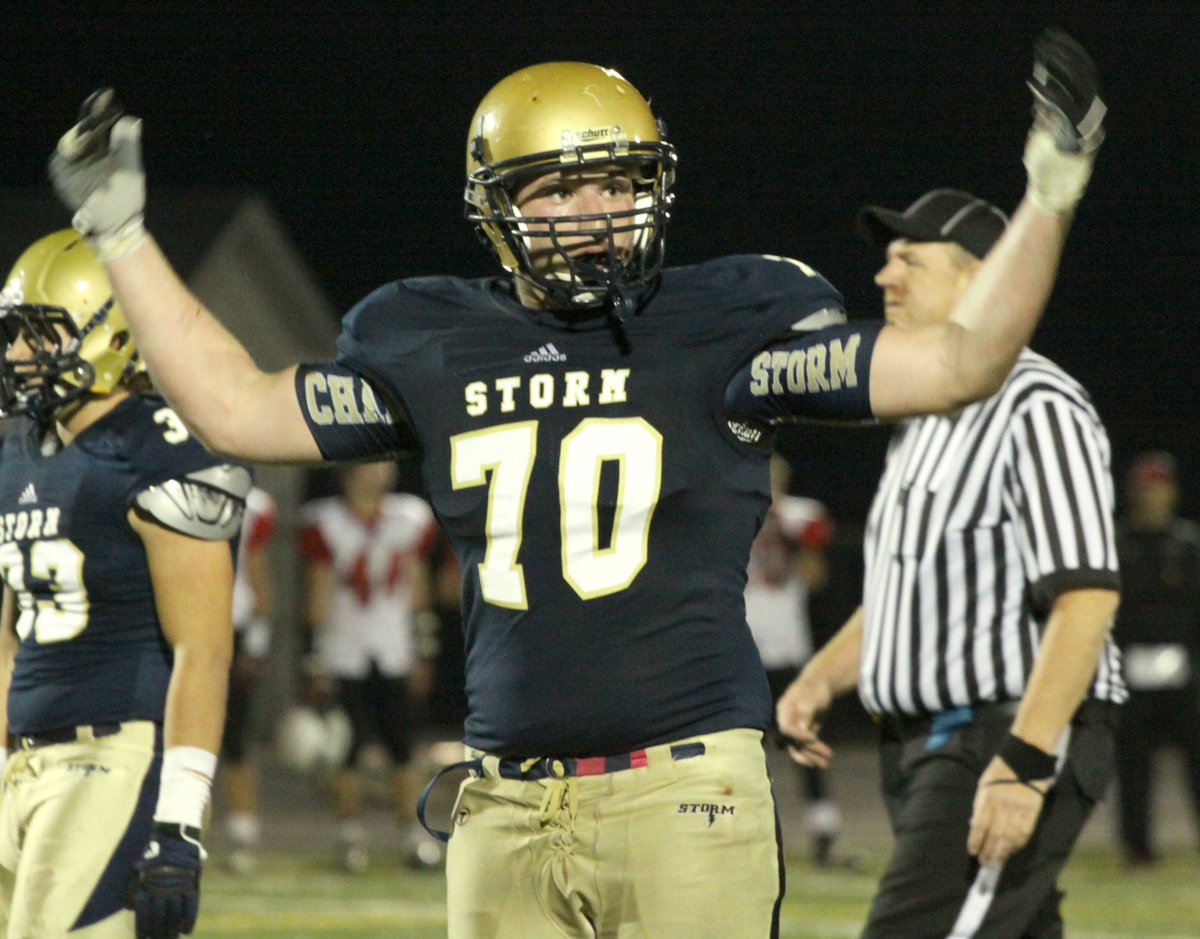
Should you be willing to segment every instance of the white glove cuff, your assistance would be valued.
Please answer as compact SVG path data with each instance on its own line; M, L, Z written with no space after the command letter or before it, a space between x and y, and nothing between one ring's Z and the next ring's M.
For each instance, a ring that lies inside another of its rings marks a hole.
M1028 182L1026 194L1036 207L1047 214L1062 215L1072 211L1084 193L1091 174L1094 154L1064 152L1058 148L1050 131L1036 127L1029 133L1023 159L1027 172Z
M187 825L198 829L202 828L203 817L208 804L217 764L217 755L200 748L187 746L169 747L164 753L160 782L160 792L154 816L156 822Z
M131 253L142 245L146 239L143 216L139 214L127 222L114 232L110 234L87 238L98 259L103 263L107 263L118 260ZM91 227L80 217L84 210L80 210L73 219L73 225L82 233Z

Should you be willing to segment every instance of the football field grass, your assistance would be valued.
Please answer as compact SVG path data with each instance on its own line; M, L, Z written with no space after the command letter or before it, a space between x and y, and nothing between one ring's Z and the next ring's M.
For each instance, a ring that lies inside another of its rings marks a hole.
M432 939L445 937L444 884L441 874L410 872L398 866L379 864L358 877L338 873L324 857L266 856L254 875L237 877L214 866L204 876L202 914L194 935L208 939L383 939ZM1132 874L1123 870L1109 851L1084 850L1074 858L1063 879L1068 939L1196 939L1200 934L1200 857L1183 851L1170 856L1157 868ZM781 936L787 939L850 939L857 936L879 872L877 866L864 872L819 869L798 860L788 870L789 887L783 910Z

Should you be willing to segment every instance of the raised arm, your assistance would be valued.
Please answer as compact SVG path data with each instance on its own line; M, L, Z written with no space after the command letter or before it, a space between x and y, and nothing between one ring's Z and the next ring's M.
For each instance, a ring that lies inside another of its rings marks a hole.
M88 97L78 123L62 137L50 162L50 175L59 196L74 213L73 223L86 237L106 267L118 301L123 308L157 387L202 441L214 451L258 462L316 462L322 457L304 419L294 389L294 367L273 374L261 371L242 346L184 285L143 225L145 186L141 157L141 121L123 114L108 89Z
M890 326L880 332L871 366L871 408L875 416L884 419L950 410L997 392L1030 338L1052 290L1073 210L1085 190L1094 157L1103 139L1102 121L1105 113L1096 69L1085 51L1067 35L1050 30L1035 44L1035 64L1029 85L1035 97L1034 118L1024 155L1028 178L1027 192L1004 235L991 251L947 322L915 330Z
M239 342L185 287L153 239L148 235L134 251L105 263L118 300L123 306L156 386L201 440L215 452L257 462L318 462L322 457L304 419L295 391L295 366L273 373L262 372Z

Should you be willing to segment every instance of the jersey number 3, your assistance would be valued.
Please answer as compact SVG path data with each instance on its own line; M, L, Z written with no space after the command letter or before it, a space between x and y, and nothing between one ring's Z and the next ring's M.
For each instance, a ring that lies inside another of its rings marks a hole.
M560 447L558 480L561 526L562 576L581 599L590 600L622 591L632 583L647 561L650 523L660 495L662 471L662 434L641 418L609 419L586 418L564 437ZM454 490L487 485L486 554L478 569L482 597L493 605L514 609L528 609L523 565L519 562L525 518L527 494L537 452L538 421L524 421L466 433L451 437L451 475ZM605 462L617 465L618 495L610 543L602 547L598 508L601 472Z

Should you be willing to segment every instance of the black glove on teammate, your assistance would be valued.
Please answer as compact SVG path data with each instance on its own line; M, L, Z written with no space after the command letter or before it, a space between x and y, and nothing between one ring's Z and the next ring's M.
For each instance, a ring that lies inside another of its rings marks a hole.
M198 829L178 824L156 822L149 842L141 860L135 864L126 902L126 907L135 911L137 939L176 939L181 934L190 934L195 926L199 907L199 882L204 854Z
M1099 74L1094 62L1080 44L1060 30L1048 29L1034 42L1034 63L1032 76L1028 83L1035 99L1034 113L1037 120L1051 131L1059 148L1067 152L1090 153L1099 147L1104 137L1102 123L1107 109L1100 97Z

